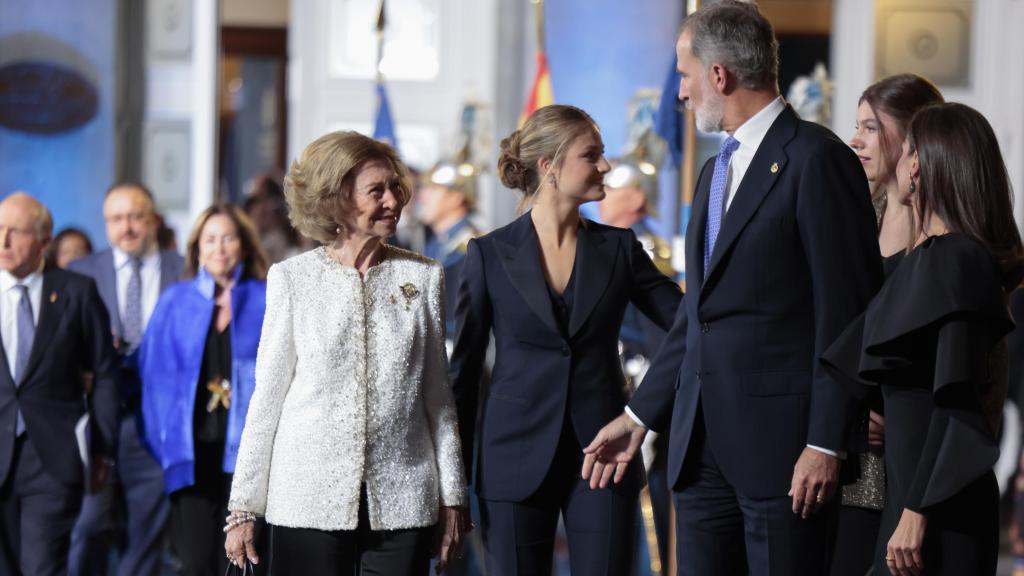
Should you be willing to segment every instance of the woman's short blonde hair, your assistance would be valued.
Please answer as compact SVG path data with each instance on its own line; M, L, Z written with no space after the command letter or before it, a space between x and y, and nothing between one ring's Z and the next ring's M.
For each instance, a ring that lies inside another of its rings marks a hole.
M341 215L352 211L352 195L354 180L360 166L371 159L387 162L398 175L401 183L397 198L403 207L411 198L412 180L408 169L392 146L352 131L339 131L327 134L315 140L305 148L299 158L293 161L284 180L284 192L292 225L303 235L313 240L326 244L333 242L342 228Z

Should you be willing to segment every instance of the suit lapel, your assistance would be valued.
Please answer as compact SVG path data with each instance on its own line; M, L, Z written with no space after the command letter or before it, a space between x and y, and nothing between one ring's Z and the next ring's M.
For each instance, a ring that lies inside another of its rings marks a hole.
M509 241L500 238L497 244L503 256L503 263L510 282L537 317L541 319L546 326L555 333L559 332L552 311L546 283L540 263L540 248L528 212L516 220L509 230Z
M52 274L44 272L42 291L40 302L40 313L27 366L23 376L23 382L28 380L34 370L41 360L47 346L52 341L68 299L62 290L63 285L54 278Z
M12 388L17 388L16 384L12 376L13 370L11 369L11 365L6 356L6 350L0 342L0 380L9 383ZM0 298L6 297L6 295L0 293Z
M724 254L729 250L783 172L788 159L783 148L794 136L798 120L792 109L787 106L772 125L757 150L726 213L710 260L708 272L704 278L710 278L723 258Z
M173 262L171 257L164 251L160 251L160 291L161 293L172 284L179 280L176 270L175 262Z
M702 171L697 187L691 209L691 218L687 228L685 247L686 253L686 274L688 287L699 287L703 284L704 274L704 266L703 261L705 233L710 187L710 178L702 178L707 171L707 166ZM713 167L714 157L709 161Z
M99 270L97 276L97 288L104 302L108 302L112 303L112 309L108 310L109 315L115 331L119 335L123 333L123 328L120 316L120 312L119 301L117 291L117 277L113 250L111 249L104 254L103 259L100 263Z
M584 221L584 225L580 228L577 240L577 251L575 261L575 277L574 296L569 325L569 337L572 338L579 330L606 290L614 270L615 262L615 252L618 248L618 241L608 239L605 235L593 230Z

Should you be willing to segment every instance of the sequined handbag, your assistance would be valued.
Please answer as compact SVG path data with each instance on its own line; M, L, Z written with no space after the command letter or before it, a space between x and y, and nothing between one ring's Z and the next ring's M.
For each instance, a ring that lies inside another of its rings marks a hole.
M884 509L885 502L885 487L886 483L885 472L884 455L868 451L859 455L860 477L857 481L842 488L842 506L853 506L876 510Z

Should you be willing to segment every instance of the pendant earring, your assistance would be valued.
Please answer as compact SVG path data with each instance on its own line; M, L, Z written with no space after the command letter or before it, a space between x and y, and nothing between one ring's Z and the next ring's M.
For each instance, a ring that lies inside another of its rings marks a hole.
M552 175L553 176L549 176L549 182L552 187L556 189L557 189L557 182L554 176Z
M917 187L915 182L912 178L909 185L909 193L914 194L916 191Z

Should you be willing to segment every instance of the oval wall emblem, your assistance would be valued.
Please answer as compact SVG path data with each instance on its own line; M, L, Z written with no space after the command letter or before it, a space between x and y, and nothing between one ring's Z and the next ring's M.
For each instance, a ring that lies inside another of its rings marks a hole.
M74 70L57 64L43 61L19 61L0 66L0 126L23 132L39 134L56 134L80 127L96 115L98 107L98 94L96 88Z

